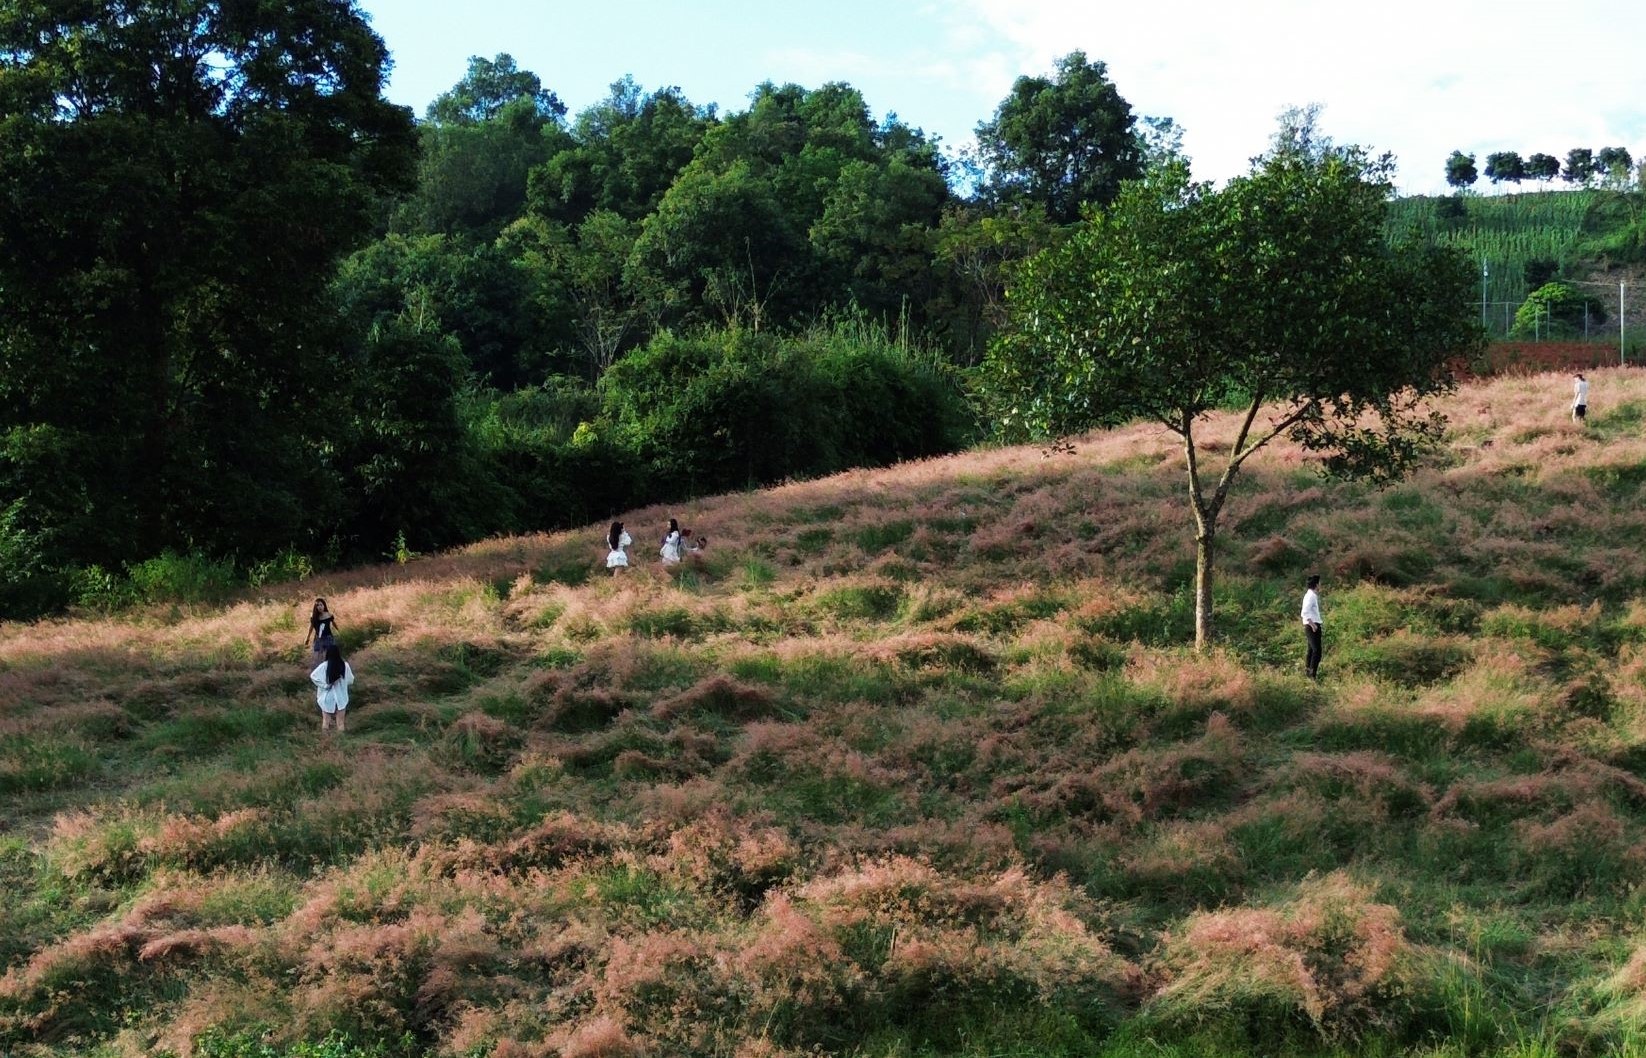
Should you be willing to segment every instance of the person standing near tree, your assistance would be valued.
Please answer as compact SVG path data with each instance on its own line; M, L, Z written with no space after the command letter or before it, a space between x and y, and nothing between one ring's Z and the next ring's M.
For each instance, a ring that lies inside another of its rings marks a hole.
M1301 619L1305 629L1307 646L1306 655L1306 675L1312 679L1316 679L1322 654L1322 621L1318 589L1320 579L1319 575L1310 575L1307 579L1307 589L1302 600Z
M1586 424L1586 415L1589 384L1582 373L1576 373L1574 381L1574 398L1572 412L1573 423Z

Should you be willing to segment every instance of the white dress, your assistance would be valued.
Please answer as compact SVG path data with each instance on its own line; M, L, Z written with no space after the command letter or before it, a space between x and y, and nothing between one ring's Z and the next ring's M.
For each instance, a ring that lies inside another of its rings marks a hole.
M326 678L326 663L322 662L311 673L311 681L316 688L317 704L323 713L331 714L348 709L349 702L349 689L355 678L350 665L345 661L344 676L335 683L328 684Z
M617 547L609 551L606 562L607 568L626 568L629 564L625 549L632 545L632 537L625 531L620 534Z
M660 550L660 555L664 564L675 564L680 562L682 558L682 541L680 531L671 531L666 537Z

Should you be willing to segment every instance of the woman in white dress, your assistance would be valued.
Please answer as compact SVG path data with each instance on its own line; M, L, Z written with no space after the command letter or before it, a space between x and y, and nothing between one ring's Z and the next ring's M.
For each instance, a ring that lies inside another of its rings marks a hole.
M682 560L684 547L683 540L683 535L676 519L671 518L660 549L660 555L664 564L669 565L677 564Z
M614 521L609 529L607 540L609 550L606 562L607 567L615 577L620 570L627 568L629 564L626 549L632 545L632 538L625 530L622 522Z
M349 703L349 689L355 678L350 665L343 659L340 649L334 642L325 649L325 660L311 671L311 681L316 689L317 702L322 714L322 731L334 728L340 732L346 730L346 713Z

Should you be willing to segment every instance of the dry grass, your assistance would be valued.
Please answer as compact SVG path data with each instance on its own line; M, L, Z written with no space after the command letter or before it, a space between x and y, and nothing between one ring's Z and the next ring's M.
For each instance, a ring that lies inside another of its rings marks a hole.
M80 1041L185 1054L208 1026L296 1041L339 1029L370 1040L408 1034L431 1053L505 1056L854 1053L866 1046L954 1054L975 1038L1002 1052L1093 1050L1116 1020L1139 1016L1166 1036L1205 1029L1305 1041L1448 1036L1446 981L1490 958L1449 932L1458 916L1510 915L1537 944L1503 945L1504 972L1472 1000L1500 1013L1554 1000L1548 1031L1594 1049L1639 1021L1639 957L1611 938L1634 927L1633 881L1646 857L1646 377L1597 370L1589 428L1569 424L1564 376L1518 378L1467 387L1451 402L1453 442L1409 482L1385 492L1321 481L1314 456L1282 443L1253 461L1226 514L1219 648L1199 657L1185 650L1191 553L1178 448L1147 425L1078 440L1074 457L998 448L622 516L643 529L675 515L714 538L712 550L673 570L642 558L624 577L602 576L599 529L485 542L445 555L331 575L224 606L0 627L0 1040L5 1053L67 1056ZM315 594L329 598L360 679L347 736L321 736L304 672L303 617ZM1306 571L1327 573L1327 679L1301 679L1294 596ZM1203 437L1209 459L1225 456L1237 424L1215 416Z

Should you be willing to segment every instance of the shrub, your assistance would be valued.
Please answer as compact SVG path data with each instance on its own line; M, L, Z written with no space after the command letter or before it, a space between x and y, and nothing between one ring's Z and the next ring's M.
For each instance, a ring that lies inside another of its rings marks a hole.
M1261 1033L1283 1038L1302 1026L1329 1040L1353 1039L1373 1030L1400 1030L1413 1016L1411 994L1418 954L1405 936L1397 909L1374 901L1372 891L1339 872L1300 883L1292 895L1275 906L1234 908L1193 914L1166 938L1159 957L1166 981L1149 1000L1150 1012L1166 1021L1191 1024L1225 1019L1257 1027Z
M1606 322L1607 315L1602 302L1597 298L1585 294L1570 283L1556 280L1545 284L1530 292L1515 314L1514 322L1509 335L1510 339L1541 338L1569 338L1585 336L1585 324L1596 325Z
M511 724L481 712L469 712L458 718L444 732L433 754L440 762L451 768L493 775L501 773L513 759L523 740L522 734Z

